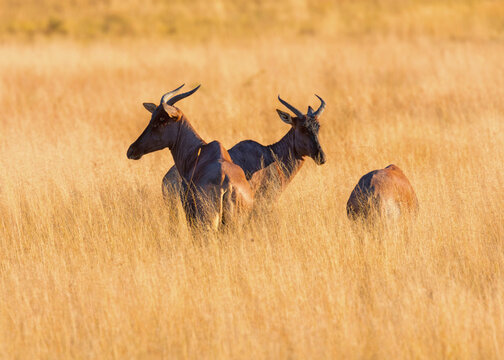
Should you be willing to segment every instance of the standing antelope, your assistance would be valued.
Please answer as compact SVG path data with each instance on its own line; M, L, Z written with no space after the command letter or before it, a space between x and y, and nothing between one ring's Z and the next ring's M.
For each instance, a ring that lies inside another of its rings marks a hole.
M143 103L144 107L152 114L150 122L139 137L128 149L127 158L137 160L145 154L169 147L178 171L184 179L182 191L180 195L189 225L201 225L206 228L217 228L233 219L238 215L245 215L250 210L253 200L253 195L242 169L233 163L228 153L218 141L207 143L197 134L181 110L173 106L176 102L195 93L199 86L188 92L173 96L182 86L162 96L159 107L152 103Z
M361 177L358 183L353 190L347 203L347 214L350 220L355 220L360 219L364 220L368 219L372 221L379 217L387 219L397 219L401 216L409 214L417 214L419 206L417 198L412 186L400 168L392 164L383 169L372 171Z
M283 122L292 126L282 139L273 144L265 146L253 140L244 140L229 149L229 154L234 163L238 165L244 170L246 177L250 184L256 200L273 200L278 197L302 166L306 155L310 157L319 165L325 164L326 158L319 141L318 135L320 126L318 120L325 108L325 103L323 99L316 95L322 103L315 112L309 105L307 114L305 115L294 107L283 100L278 96L279 101L294 113L296 117L277 109L278 114ZM176 167L172 166L163 179L163 195L169 201L173 201L172 197L180 192L182 181Z

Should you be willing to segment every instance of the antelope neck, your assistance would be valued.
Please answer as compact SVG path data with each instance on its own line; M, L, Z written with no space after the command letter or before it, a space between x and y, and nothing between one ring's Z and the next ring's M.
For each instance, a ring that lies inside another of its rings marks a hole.
M272 162L276 161L282 164L282 167L287 176L293 176L300 168L304 164L304 159L297 154L295 147L295 131L292 127L288 132L282 139L275 143L267 146L268 149L273 153L273 157ZM270 164L265 164L266 167Z
M206 144L196 132L184 115L179 121L178 131L176 140L172 148L170 149L176 166L181 176L187 179L188 178L198 156L198 149Z

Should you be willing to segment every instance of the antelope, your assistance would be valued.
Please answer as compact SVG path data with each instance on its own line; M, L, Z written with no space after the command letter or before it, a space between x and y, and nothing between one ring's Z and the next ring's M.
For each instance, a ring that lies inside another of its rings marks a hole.
M305 157L310 157L319 165L326 163L326 157L319 142L318 134L320 126L318 120L325 108L325 101L316 94L321 103L319 107L315 112L309 105L306 115L279 97L278 100L296 116L292 117L289 113L276 109L281 120L292 127L278 142L266 146L252 140L244 140L233 146L229 151L232 161L243 169L246 177L252 188L256 201L268 200L270 204L279 196L303 165ZM163 184L162 188L164 197L170 202L172 196L179 193L182 185L182 180L179 175L177 167L172 166L163 179Z
M149 123L141 135L128 149L127 154L128 159L139 160L143 155L168 147L172 155L177 169L184 180L180 194L182 203L189 225L194 228L198 225L206 229L218 229L238 217L245 217L252 206L253 195L242 169L233 163L229 154L217 140L207 143L199 136L181 110L174 106L176 102L189 96L199 89L199 86L190 91L174 96L184 85L163 95L159 105L152 103L143 103L143 105L152 115Z
M419 206L417 198L412 186L400 168L392 164L383 169L375 170L368 173L361 177L358 183L353 190L347 202L347 216L352 220L368 220L372 221L378 218L391 219L397 219L406 215L411 214L416 215L418 211Z

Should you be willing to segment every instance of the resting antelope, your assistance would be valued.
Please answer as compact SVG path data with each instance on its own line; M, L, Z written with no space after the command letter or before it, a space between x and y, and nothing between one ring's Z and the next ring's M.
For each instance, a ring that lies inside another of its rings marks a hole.
M351 220L366 219L373 220L378 217L389 219L397 219L404 215L417 213L419 207L417 198L412 186L400 168L392 164L383 169L372 171L361 177L357 185L353 190L347 203L347 215Z
M322 98L316 95L322 103L315 112L309 105L306 115L279 97L279 101L294 113L296 117L277 109L277 113L282 121L291 126L290 130L276 143L265 146L253 140L243 140L228 150L233 162L241 167L250 183L256 201L262 199L273 200L278 197L302 166L306 156L310 157L319 165L325 164L326 158L319 141L318 135L320 126L318 120L325 108L325 103ZM182 181L176 167L174 165L167 173L163 180L163 195L169 202L172 196L179 193L182 185Z
M199 225L215 229L233 219L238 215L246 215L252 206L253 195L242 169L233 163L228 153L218 141L207 143L198 135L180 109L173 105L178 101L193 94L200 86L188 92L173 96L182 86L162 96L159 106L152 103L143 103L144 107L152 114L151 119L145 130L129 148L126 155L130 159L138 160L145 154L169 147L178 171L184 179L180 195L189 225Z

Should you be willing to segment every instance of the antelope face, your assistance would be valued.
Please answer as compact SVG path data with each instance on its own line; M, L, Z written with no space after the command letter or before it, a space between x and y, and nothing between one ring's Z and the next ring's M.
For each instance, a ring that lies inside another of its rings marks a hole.
M298 119L294 121L295 137L295 141L294 145L296 153L302 156L308 156L312 158L318 166L326 163L326 156L320 144L318 135L319 133L320 125L317 119L313 117L306 116L304 119Z
M151 113L151 120L143 132L135 142L131 144L127 152L128 159L138 160L145 154L162 149L166 147L171 148L176 144L179 133L180 124L183 114L179 109L173 106L178 101L189 96L198 90L199 86L190 91L171 97L185 85L182 85L176 89L162 96L159 107L152 103L143 103L144 107Z
M151 120L145 129L135 142L131 144L127 152L128 159L138 160L144 155L148 153L160 150L166 147L170 147L175 143L179 128L178 122L182 115L181 111L173 106L171 112L171 113L166 112L162 105L158 106L152 103L143 103L145 108L152 113Z
M279 96L279 100L287 107L296 114L296 117L291 117L291 115L287 113L277 109L277 111L282 121L291 125L294 130L294 151L297 156L303 157L308 156L312 158L318 166L326 163L326 156L320 144L318 135L319 133L320 125L318 120L325 107L325 102L319 97L321 104L318 110L314 112L312 108L308 106L308 111L306 115L303 114L292 106L284 101Z

